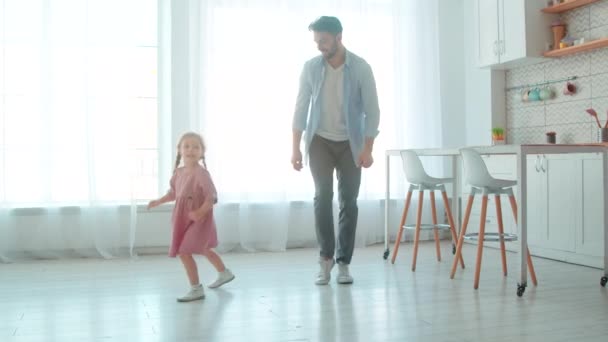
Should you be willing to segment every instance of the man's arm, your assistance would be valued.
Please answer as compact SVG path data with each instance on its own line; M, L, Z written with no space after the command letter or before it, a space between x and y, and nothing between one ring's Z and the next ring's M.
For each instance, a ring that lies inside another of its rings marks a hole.
M366 64L362 75L361 84L361 92L363 108L365 115L365 132L365 142L362 151L359 157L358 164L365 168L370 167L373 163L373 159L372 155L374 140L378 133L380 111L379 108L377 92L374 76L370 66Z
M300 77L299 84L299 88L296 101L295 112L294 110L293 127L294 131L297 130L301 132L305 130L307 123L308 116L312 92L312 88L308 76L308 64L309 63L305 64Z
M292 144L293 148L292 151L299 151L300 149L300 144L303 132L296 129L293 129L293 139Z
M298 171L302 169L302 154L300 150L300 145L303 132L306 128L308 118L312 89L308 77L308 64L305 64L300 77L300 83L296 103L292 127L293 131L292 146L292 155L291 162L294 169Z
M293 130L292 151L292 157L291 162L293 167L296 171L300 171L303 167L302 162L302 154L300 150L300 144L302 136L302 131L300 131L294 128Z
M363 108L365 113L365 134L366 140L365 147L371 149L373 146L373 141L380 131L378 131L380 116L380 112L376 84L372 70L370 65L366 64L363 72L361 83L361 92Z

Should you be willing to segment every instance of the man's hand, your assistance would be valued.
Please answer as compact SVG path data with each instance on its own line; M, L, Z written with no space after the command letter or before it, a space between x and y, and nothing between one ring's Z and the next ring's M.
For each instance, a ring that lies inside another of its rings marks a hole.
M370 149L366 148L364 148L364 149L359 156L358 161L358 166L365 167L363 168L368 168L372 165L374 160L373 159L372 154Z
M292 154L291 162L294 169L294 170L299 171L303 168L302 161L302 155L300 150L298 149L299 150L294 150Z

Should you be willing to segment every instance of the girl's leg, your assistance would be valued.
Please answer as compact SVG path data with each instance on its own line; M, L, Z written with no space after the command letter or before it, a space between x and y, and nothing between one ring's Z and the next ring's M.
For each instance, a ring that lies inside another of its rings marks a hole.
M211 284L207 286L210 288L217 288L231 281L235 278L234 274L228 269L225 266L219 255L215 251L211 250L207 250L204 254L217 271L218 273L218 278Z
M217 271L221 273L222 272L226 269L224 264L219 255L214 251L210 249L204 254Z
M200 284L199 279L197 266L195 261L192 255L180 255L180 258L184 266L187 273L188 278L192 286L198 285Z

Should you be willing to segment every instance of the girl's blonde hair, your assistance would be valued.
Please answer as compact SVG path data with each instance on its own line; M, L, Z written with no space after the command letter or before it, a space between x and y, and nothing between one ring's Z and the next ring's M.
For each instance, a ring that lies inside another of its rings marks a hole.
M205 160L205 153L206 149L203 138L200 134L193 132L188 132L183 134L178 142L177 147L177 154L174 168L174 172L176 171L180 164L181 160L180 147L183 141L188 138L192 138L196 139L199 143L201 147L202 152L202 156L201 159L206 170L207 166Z

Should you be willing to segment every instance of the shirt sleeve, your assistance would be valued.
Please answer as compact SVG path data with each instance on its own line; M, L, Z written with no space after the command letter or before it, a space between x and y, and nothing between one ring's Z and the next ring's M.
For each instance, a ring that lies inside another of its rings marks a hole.
M209 172L207 170L203 170L202 175L201 183L201 187L203 192L203 197L205 201L209 198L213 200L213 203L217 203L218 198L217 197L217 193L216 189Z
M167 193L169 202L170 201L174 201L176 197L176 182L177 172L178 171L174 172L172 177L171 178L170 183L170 187Z
M309 63L306 63L303 68L300 78L299 85L299 89L297 97L293 121L293 129L301 131L305 130L307 123L311 98L312 93L312 89L309 77Z
M361 84L361 93L365 115L365 137L375 138L379 133L378 129L379 125L380 113L376 84L371 66L366 63L363 69Z

